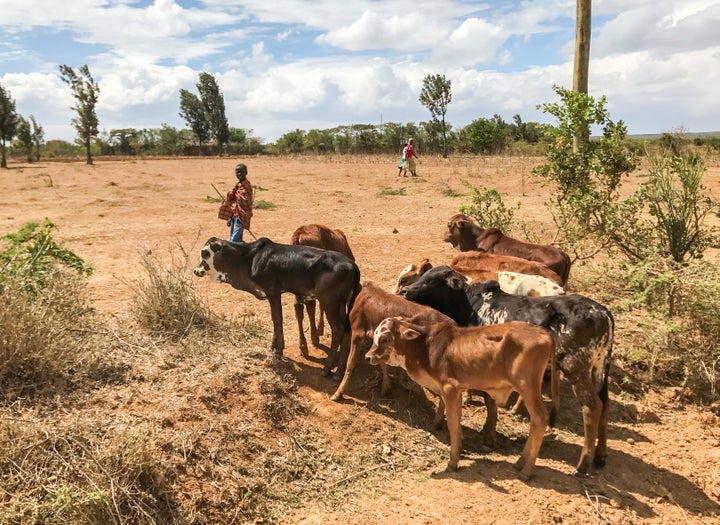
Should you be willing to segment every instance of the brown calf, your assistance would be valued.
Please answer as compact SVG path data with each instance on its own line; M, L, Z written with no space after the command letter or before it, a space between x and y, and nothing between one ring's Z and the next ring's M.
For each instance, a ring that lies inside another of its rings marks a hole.
M561 279L561 285L565 286L568 280L571 262L567 253L551 245L541 245L526 242L506 236L498 228L482 228L473 222L466 214L455 214L448 222L444 240L462 251L479 250L498 255L508 255L542 263L559 275Z
M361 290L355 299L352 310L349 315L351 330L351 341L349 354L343 377L341 382L331 399L335 401L342 399L344 390L355 366L357 357L364 347L369 347L376 327L387 317L398 316L410 317L420 323L433 323L443 321L455 324L450 318L432 308L409 301L403 297L389 293L373 282L363 282ZM382 394L386 393L390 387L389 377L383 366L383 375Z
M314 247L341 253L354 261L355 259L344 233L338 229L331 229L321 224L307 224L299 227L294 231L291 237L291 245L301 245ZM300 332L300 348L302 355L307 357L308 353L307 344L304 334L303 325L303 303L307 310L310 326L311 341L314 347L319 347L319 336L324 335L324 313L321 305L319 309L319 318L316 325L315 311L316 303L314 299L307 299L303 302L296 302L294 307Z
M548 425L548 415L542 399L542 379L548 361L554 364L554 339L546 329L523 322L513 322L483 327L459 327L454 323L446 321L433 324L419 324L408 318L394 317L383 320L374 331L373 344L366 357L372 365L380 364L403 367L415 382L439 395L440 399L435 418L437 423L445 412L450 435L451 451L447 471L457 470L462 443L461 418L463 390L476 389L489 393L498 403L505 404L512 391L518 391L525 401L530 417L530 432L522 453L515 466L520 470L520 477L526 481L530 477ZM555 381L552 386L553 404L550 422L554 420L557 385Z

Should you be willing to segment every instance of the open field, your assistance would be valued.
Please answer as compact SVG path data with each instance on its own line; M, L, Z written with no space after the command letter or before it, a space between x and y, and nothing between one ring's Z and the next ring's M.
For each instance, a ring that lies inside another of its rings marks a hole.
M608 464L582 483L570 476L583 439L580 409L564 383L558 426L547 433L532 480L524 484L511 467L527 435L527 419L501 411L499 415L500 448L487 454L481 450L478 434L484 420L484 406L473 402L464 409L465 452L456 475L442 473L450 450L447 431L430 432L433 398L401 381L388 399L379 399L373 384L376 372L363 364L347 390L349 400L339 404L329 401L337 383L320 376L324 352L312 348L310 361L299 356L291 296L284 299L287 365L271 385L263 374L273 374L265 359L270 354L269 307L250 296L205 279L197 281L197 290L216 312L262 328L259 337L238 346L232 336L168 344L152 340L122 354L128 370L120 379L83 388L61 400L13 399L0 408L0 453L15 420L31 420L44 435L99 426L146 441L150 458L167 463L167 514L148 516L148 523L243 523L250 522L367 524L376 523L612 523L623 524L720 523L720 417L705 407L683 404L673 389L630 389L613 375ZM224 221L218 220L213 184L223 193L234 184L234 164L246 162L257 200L274 205L254 211L253 234L286 243L297 226L315 221L345 231L364 280L372 280L389 290L401 268L426 256L436 265L449 261L454 251L441 240L446 221L466 202L464 182L498 189L508 205L522 204L515 217L529 224L540 242L552 241L552 222L544 203L550 195L529 173L540 159L491 157L442 159L420 157L417 178L397 178L396 157L223 158L96 160L94 167L80 162L10 163L9 170L0 170L0 234L15 231L25 223L48 218L56 224L55 238L95 267L88 286L89 299L100 314L121 325L131 307L137 280L143 278L142 256L151 253L164 260L185 251L193 265L205 240L211 236L228 237ZM283 415L278 426L272 404L259 397L272 391L279 408L285 381L288 395L297 396L297 414ZM720 199L720 165L716 160L707 171L705 185ZM264 505L262 513L252 502L264 498L280 502ZM617 333L618 351L625 351L622 335Z

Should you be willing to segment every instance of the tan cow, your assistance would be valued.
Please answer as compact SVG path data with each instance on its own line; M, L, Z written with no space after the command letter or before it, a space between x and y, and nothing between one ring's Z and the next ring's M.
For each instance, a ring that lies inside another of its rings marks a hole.
M500 271L489 269L483 269L483 266L501 266L508 267L510 261L501 261L501 259L516 259L521 262L520 267L536 264L522 259L490 255L483 252L465 252L481 255L477 258L463 257L454 268L468 278L468 283L491 280L498 281L503 291L517 295L538 297L545 296L564 295L565 291L556 281L561 279L553 272L545 267L548 275L552 275L555 281L541 275L532 275L511 271ZM424 259L418 264L411 264L402 269L392 293L401 294L403 289L411 285L419 279L422 275L433 267L428 259ZM537 264L538 268L545 266ZM457 270L457 266L463 269Z
M301 245L314 247L337 252L347 256L351 261L355 259L345 235L340 229L332 229L320 224L308 224L298 227L291 236L291 245ZM295 307L296 318L300 329L300 348L303 355L308 356L307 343L304 336L303 323L303 303L307 310L310 326L311 341L314 347L319 347L319 336L324 335L324 313L320 305L317 323L315 316L316 303L314 299L305 299L304 302L296 302Z
M530 478L548 423L554 423L557 395L557 380L552 385L553 407L549 418L543 401L541 389L544 372L549 360L554 368L555 344L549 330L523 322L513 322L482 327L458 327L455 323L446 321L431 324L425 323L419 324L410 319L402 317L392 317L383 320L374 331L373 344L366 356L369 363L402 367L415 382L439 395L440 399L434 421L439 423L444 411L450 435L451 451L447 471L457 471L462 444L461 418L463 390L472 389L483 390L504 406L512 392L517 391L524 398L530 417L530 432L521 456L515 465L524 481Z
M451 261L449 266L455 270L466 275L473 271L503 271L514 272L529 275L539 275L559 285L563 286L562 280L560 276L544 264L514 256L493 254L478 250L469 250L455 255Z
M567 285L571 263L568 254L552 245L541 245L526 242L506 236L498 228L482 228L473 222L471 218L464 214L456 214L449 220L443 240L461 251L479 250L498 255L508 255L542 263L559 275L563 286Z

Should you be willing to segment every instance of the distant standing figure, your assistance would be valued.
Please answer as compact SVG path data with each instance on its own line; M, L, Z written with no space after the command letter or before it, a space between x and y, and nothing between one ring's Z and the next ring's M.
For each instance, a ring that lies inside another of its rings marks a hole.
M220 208L219 218L223 219L227 219L227 223L230 228L230 234L229 241L234 242L241 242L243 238L244 229L249 229L251 220L253 213L252 209L254 197L251 184L247 177L248 170L245 164L238 164L235 168L235 173L238 180L236 184L228 193Z
M402 173L403 176L406 176L406 172L410 171L413 177L417 176L416 171L416 167L415 158L419 158L414 150L413 139L409 138L406 144L403 149L402 159L398 176Z

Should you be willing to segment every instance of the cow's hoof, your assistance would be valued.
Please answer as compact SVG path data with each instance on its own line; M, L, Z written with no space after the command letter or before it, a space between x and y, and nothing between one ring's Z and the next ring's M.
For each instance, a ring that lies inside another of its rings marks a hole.
M605 467L606 463L606 457L604 456L596 456L593 462L596 467L600 468Z
M303 358L309 358L309 352L307 346L300 346L300 351Z
M527 482L531 479L531 475L527 475L521 471L519 472L518 473L518 477L521 481L526 482Z
M312 344L314 348L320 348L320 343L319 338L313 338L315 339L311 339Z
M452 473L457 472L459 466L455 465L448 464L445 470L445 472Z
M335 402L339 402L343 400L343 394L341 393L336 392L336 393L332 395L330 399Z
M576 478L576 479L583 480L587 478L588 477L586 472L583 472L577 469L575 469L572 474L572 476Z

